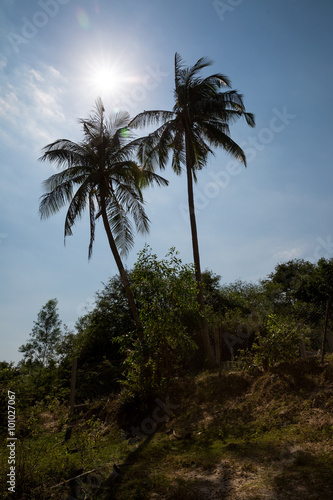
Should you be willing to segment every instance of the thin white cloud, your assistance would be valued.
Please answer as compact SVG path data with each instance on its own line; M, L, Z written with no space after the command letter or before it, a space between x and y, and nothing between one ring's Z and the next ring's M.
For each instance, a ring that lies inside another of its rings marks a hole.
M14 125L16 120L20 115L19 108L19 100L17 96L13 90L12 86L8 84L7 91L3 91L2 95L0 95L0 117L3 117L4 121L8 121Z
M63 92L65 88L65 80L54 67L45 65L39 70L26 65L20 67L6 80L0 77L1 88L0 93L0 127L6 131L6 136L11 140L4 142L8 145L16 143L19 148L24 143L28 143L30 148L40 148L41 144L53 138L58 127L65 122L64 103L62 102ZM2 139L6 138L2 133Z
M274 257L274 260L279 261L284 261L291 260L299 258L301 258L303 254L303 251L299 248L292 248L290 249L282 250L275 253L273 257Z
M61 109L58 105L55 97L53 93L48 92L41 89L37 87L33 87L33 96L37 109L42 117L50 119L50 118L56 121L64 121L65 117ZM55 89L51 89L52 92Z
M41 75L41 73L33 69L30 69L29 72L29 74L33 76L33 78L39 82L45 82L45 78Z
M7 59L4 55L0 55L0 71L4 69L7 65Z
M65 83L66 81L66 80L57 69L52 66L49 66L48 69L50 76L54 78L60 83Z
M8 148L15 149L17 143L16 142L15 138L11 135L5 130L0 126L0 143L5 144L6 144ZM1 105L1 100L0 102L0 107Z

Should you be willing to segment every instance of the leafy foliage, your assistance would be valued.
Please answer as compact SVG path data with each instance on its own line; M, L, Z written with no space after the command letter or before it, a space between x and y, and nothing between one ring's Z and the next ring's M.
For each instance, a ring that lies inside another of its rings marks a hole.
M267 280L263 280L262 283L267 294L271 294L277 298L280 305L280 309L285 309L287 313L298 303L315 304L317 307L325 304L326 300L333 297L333 259L327 259L322 258L315 264L310 262L298 259L293 260L283 263L277 265L274 272L269 275Z
M256 285L239 281L226 285L220 285L220 278L209 271L204 272L204 299L213 322L221 325L225 343L229 341L229 356L247 346L239 358L252 373L221 371L220 375L206 372L194 377L197 366L190 361L198 352L198 332L202 320L197 299L198 289L192 266L183 264L174 248L161 260L147 247L140 253L133 270L128 273L142 324L142 339L136 331L120 276L112 278L97 295L95 308L77 321L75 334L67 331L56 344L55 357L42 365L41 358L24 361L17 367L7 363L0 363L0 403L6 407L7 388L16 392L18 417L16 433L27 456L17 462L17 486L19 494L48 498L49 485L60 484L61 491L72 496L71 481L83 471L98 469L100 486L112 473L110 460L127 466L119 468L127 479L114 486L115 498L147 497L156 490L173 498L172 484L165 476L150 475L152 456L160 461L163 469L170 467L170 479L181 462L197 464L207 470L211 469L217 460L247 456L253 467L253 456L262 457L263 463L281 458L280 448L283 436L287 435L285 452L288 457L288 471L294 454L289 451L291 439L310 441L326 443L332 429L329 411L332 405L331 390L322 390L325 383L330 384L332 377L332 357L328 355L323 366L318 358L298 359L300 341L310 339L313 347L314 331L322 338L323 307L332 285L330 273L332 261L323 260L311 265L290 262L284 269L293 269L292 277L286 282L272 274L266 281ZM167 437L157 429L152 440L148 439L133 452L132 444L120 440L120 431L116 422L124 429L140 427L156 404L156 394L161 398L171 390L177 410L172 417L173 435ZM65 442L64 437L68 424L68 404L71 362L73 357L78 357L77 401L88 403L84 414L73 416L73 435ZM295 463L294 474L308 463L307 474L311 474L315 461L312 455L301 454ZM307 484L307 492L314 492L313 478L317 478L316 489L320 488L321 480L331 469L331 454L327 467L322 454L323 475L314 476ZM93 487L80 478L75 486L82 496L95 491ZM0 461L6 468L7 456L0 454ZM0 415L0 422L6 426L6 414ZM328 326L332 331L332 321L329 317ZM316 312L316 322L309 321ZM307 390L309 400L303 399ZM271 444L277 440L276 450ZM207 414L213 419L207 422Z
M197 287L194 277L193 266L183 264L173 247L164 260L158 260L156 255L152 254L151 250L147 245L139 255L134 267L132 277L135 294L139 304L139 313L143 328L143 342L128 335L120 339L127 354L126 363L126 378L125 385L132 391L142 393L161 387L177 374L184 370L196 349L195 337L194 333L199 316L197 297Z
M78 359L77 392L77 398L84 400L117 390L118 386L118 380L122 378L123 362L125 358L116 339L120 336L124 336L132 332L135 338L135 327L127 301L125 291L119 276L115 276L109 280L102 291L97 293L95 306L92 311L79 319L76 324L77 335L72 339L67 340L72 343L72 351ZM132 273L128 273L130 278Z
M62 336L61 329L61 322L57 310L57 299L51 299L44 305L39 313L31 333L30 332L31 340L19 348L19 352L23 352L25 361L31 365L36 364L43 367L48 366L57 359L57 347Z
M299 354L299 349L300 343L304 338L304 330L302 335L298 325L286 321L280 323L275 315L271 314L268 318L267 325L267 331L264 335L258 332L252 345L251 352L247 351L242 351L239 359L245 361L248 367L258 367L265 369L271 368L280 363L294 360Z

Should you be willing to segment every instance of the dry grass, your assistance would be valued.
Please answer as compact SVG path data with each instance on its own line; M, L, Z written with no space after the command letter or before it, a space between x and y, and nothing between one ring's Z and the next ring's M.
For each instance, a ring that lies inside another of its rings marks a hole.
M175 415L149 439L149 443L140 450L140 443L137 448L135 458L130 467L124 471L120 483L114 487L111 497L120 500L141 499L172 500L183 499L212 500L223 499L230 500L267 499L276 500L314 498L331 499L333 488L333 452L332 437L333 423L331 410L333 406L333 358L322 367L315 358L283 365L268 373L253 375L240 372L224 372L221 378L215 373L206 372L194 379L179 380L170 393L170 400L180 405Z
M169 393L170 402L178 406L174 413L148 437L132 444L122 440L119 425L126 431L133 423L138 426L146 419L152 417L156 403L146 402L146 413L132 412L127 418L125 409L114 398L107 401L96 402L88 411L77 417L71 440L66 444L67 448L85 446L78 463L79 453L65 456L72 473L81 469L85 472L99 466L99 488L92 489L94 477L87 475L80 487L66 484L55 492L59 498L77 492L95 500L111 499L118 500L221 500L253 500L257 499L284 500L312 499L331 500L333 488L333 357L329 357L324 367L315 358L282 365L269 372L255 375L241 372L223 372L221 379L217 373L206 372L197 377L177 380ZM62 461L58 421L49 410L39 414L44 435L48 432L55 444L60 465ZM115 460L120 469L120 474L113 477L113 464ZM42 498L53 498L45 488ZM53 461L53 476L56 477L57 462Z

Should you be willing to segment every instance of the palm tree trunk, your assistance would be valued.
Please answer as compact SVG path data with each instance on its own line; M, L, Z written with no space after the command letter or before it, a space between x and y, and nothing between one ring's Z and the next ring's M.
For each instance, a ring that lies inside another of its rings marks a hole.
M204 300L202 286L201 271L199 249L197 233L197 229L195 211L194 205L193 186L193 181L191 168L187 167L187 176L188 198L189 211L191 231L192 241L193 254L193 258L195 266L195 277L199 287L198 298L200 309L202 312L204 309Z
M202 286L201 271L198 240L196 220L194 203L193 188L192 166L191 152L190 147L189 140L186 133L185 137L186 149L186 169L187 177L188 199L190 221L192 240L193 256L195 268L195 274L196 280L198 284L199 289L198 298L199 305L202 312L204 311L204 300Z
M203 315L203 327L202 336L203 346L207 361L210 366L215 365L215 356L210 342L208 326L204 316L204 304L203 287L201 275L201 271L199 250L196 221L193 191L192 158L189 141L189 138L185 134L186 158L187 188L188 188L188 200L190 221L192 240L193 256L195 268L195 275L198 286L198 301L200 309Z
M143 341L143 331L137 308L135 302L134 297L132 293L126 271L125 270L112 234L111 230L107 216L105 204L105 200L101 200L101 212L104 226L108 239L110 247L118 268L122 282L124 286L127 298L133 318L137 328L140 340Z

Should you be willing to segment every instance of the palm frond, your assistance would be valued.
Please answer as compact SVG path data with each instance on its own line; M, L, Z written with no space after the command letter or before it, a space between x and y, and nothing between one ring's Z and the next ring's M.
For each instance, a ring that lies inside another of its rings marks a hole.
M241 161L246 167L247 165L246 160L246 156L242 148L227 135L222 132L215 130L214 134L215 138L215 143L217 147L221 147L224 151L232 156L237 160Z
M135 223L137 230L141 232L145 232L148 231L149 225L149 220L145 213L144 206L144 202L141 190L138 184L133 185L131 189L128 185L118 184L115 193L115 197L117 201L132 217Z
M209 66L213 64L213 61L207 57L202 57L191 67L189 69L190 74L193 75L193 76L204 68Z
M175 122L172 120L165 124L164 124L143 139L138 149L138 159L145 169L153 171L157 165L161 169L166 168L173 139Z
M104 115L105 110L101 97L98 97L95 102L95 110L97 118L100 119L100 117Z
M47 179L43 181L43 186L46 191L52 191L67 181L71 181L73 184L73 186L77 184L78 185L82 183L90 174L86 167L79 166L77 167L72 167L61 171L61 172L54 174Z
M126 256L134 245L133 228L125 209L123 207L116 199L117 198L112 198L107 207L107 215L110 227L117 247L120 251L120 255Z
M150 111L145 111L140 113L129 122L128 126L131 128L143 127L141 128L147 127L152 125L156 125L163 124L170 120L174 119L174 113L170 111L160 110L152 110Z
M141 138L133 139L130 132L123 135L122 130L118 130L111 139L106 147L106 157L109 164L114 162L121 161L125 161L135 157L136 152L140 145L142 140Z
M119 112L114 115L115 116L110 116L107 122L107 128L109 136L111 137L117 133L121 134L123 130L128 128L131 120L130 121L130 116L128 112L124 111L119 111Z
M184 69L184 64L181 57L179 53L175 53L175 87L177 90L180 85L182 80Z
M155 183L156 183L158 187L164 186L168 186L169 185L169 181L163 177L151 171L141 168L141 175L139 179L138 180L138 185L140 189L154 184Z
M90 182L85 181L77 190L73 196L68 208L65 220L65 232L64 230L65 237L71 235L72 235L72 227L75 223L77 219L81 218L89 200Z
M73 181L69 180L56 187L50 192L45 193L40 199L39 212L41 219L47 218L56 213L63 207L72 200L73 192Z
M144 233L149 231L149 225L150 221L145 212L144 207L144 202L141 191L136 185L135 188L137 189L130 190L126 187L119 185L118 186L116 194L117 199L123 207L126 207L126 211L131 214L135 224L137 231Z
M228 120L224 121L214 117L210 118L201 120L201 126L202 130L206 130L207 127L210 127L211 130L217 129L217 130L221 131L227 135L230 135L230 128L228 122Z
M202 123L201 134L209 143L212 146L216 148L223 148L226 137L230 137L230 133L229 128L225 123L210 121Z
M201 170L206 165L207 159L209 154L214 154L208 145L202 138L201 130L193 129L189 135L191 154L192 157L191 162L193 170Z
M252 113L248 112L244 112L242 116L244 117L247 123L250 127L254 128L256 124L255 121L255 115Z
M218 93L212 98L209 97L199 101L195 107L195 118L199 121L211 118L218 120L227 124L231 124L244 117L250 126L255 126L254 114L246 112L242 100L242 96L234 91L229 91L231 92Z
M82 163L82 158L84 157L85 151L82 145L73 142L65 139L58 139L58 140L48 145L43 148L44 154L37 160L43 162L48 161L55 164L60 168L67 165L70 166Z
M204 68L209 66L213 64L213 63L210 59L206 57L202 57L192 66L185 69L181 75L181 81L180 79L179 88L183 84L185 88L193 87L197 83L199 83L203 80L200 78L196 80L196 75Z
M217 73L207 77L202 80L202 85L213 85L213 86L218 88L228 86L226 87L231 87L231 82L229 78L225 75L221 73Z
M186 165L186 157L184 137L184 133L182 129L178 129L175 131L173 143L169 146L173 149L172 160L172 168L174 172L178 175L180 175L182 171L182 165Z

